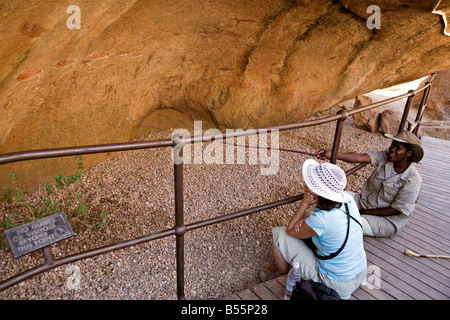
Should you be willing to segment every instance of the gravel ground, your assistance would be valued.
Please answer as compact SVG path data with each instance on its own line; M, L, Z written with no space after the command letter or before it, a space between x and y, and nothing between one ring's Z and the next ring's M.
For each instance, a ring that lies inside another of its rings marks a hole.
M52 245L56 258L174 227L173 165L169 148L125 152L84 172L81 180L64 189L56 190L51 199L64 211L77 235ZM175 237L169 237L59 267L20 283L0 292L1 299L176 299ZM259 283L258 275L260 270L276 271L271 251L271 229L276 226L286 225L298 202L208 227L191 231L185 234L185 299L218 299ZM293 196L302 192L301 164L308 156L291 152L280 152L279 173L271 176L262 175L260 169L269 165L233 164L188 164L184 168L185 220L187 224ZM324 148L331 148L335 125L331 124L279 133L280 147L310 152ZM351 119L347 119L340 151L384 150L391 142L382 136L357 129ZM0 247L0 280L4 279L44 262L41 250L14 260L3 236ZM28 214L24 205L8 203L2 200L0 204L1 222L7 221L7 214L14 213L13 222L20 222ZM348 190L357 191L373 168L368 166L349 177ZM42 187L26 195L26 201L34 208L42 208L48 192ZM170 138L171 131L147 134L138 140ZM82 201L87 205L83 215L78 210ZM345 169L351 168L346 163L338 162ZM74 282L76 274L80 282ZM99 226L102 221L106 226Z

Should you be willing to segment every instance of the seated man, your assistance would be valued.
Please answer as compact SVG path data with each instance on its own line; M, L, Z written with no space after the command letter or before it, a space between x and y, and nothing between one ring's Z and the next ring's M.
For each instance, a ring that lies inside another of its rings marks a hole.
M391 237L400 232L406 224L414 210L422 185L422 178L411 162L419 162L423 157L423 150L421 146L421 142L415 135L408 131L401 131L397 136L386 134L386 136L394 140L387 151L370 151L366 153L338 153L337 159L348 162L357 163L370 163L377 166L363 186L360 194L355 194L355 200L360 211L364 228L364 235L380 237ZM321 150L316 153L319 159L331 158L331 151Z

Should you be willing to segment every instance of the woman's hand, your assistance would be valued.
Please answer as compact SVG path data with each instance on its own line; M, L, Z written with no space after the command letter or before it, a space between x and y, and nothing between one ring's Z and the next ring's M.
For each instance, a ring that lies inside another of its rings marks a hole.
M304 187L304 191L303 200L308 206L313 205L315 205L318 199L318 195L314 193L305 185Z
M305 219L304 218L300 219L297 223L295 223L293 228L294 232L297 232L295 233L299 232L302 225Z
M305 219L305 214L308 206L317 202L318 196L309 190L305 184L304 188L304 192L303 199L300 203L299 207L291 218L290 222L288 223L287 230L288 234L295 237L303 239L312 237L316 235L315 231L310 227L309 227L307 223L304 223Z

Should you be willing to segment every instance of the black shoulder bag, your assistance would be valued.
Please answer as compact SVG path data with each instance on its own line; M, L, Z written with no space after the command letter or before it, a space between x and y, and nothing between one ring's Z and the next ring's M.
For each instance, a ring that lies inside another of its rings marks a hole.
M341 298L337 292L334 289L330 288L324 284L310 280L302 280L297 282L293 289L291 299L289 300L341 300ZM327 256L321 256L316 253L317 258L322 260L326 260L331 259L335 257L342 251L345 246L348 239L350 227L350 217L362 227L362 225L354 218L350 215L347 203L345 203L346 214L348 219L346 236L343 244L340 249L333 253Z

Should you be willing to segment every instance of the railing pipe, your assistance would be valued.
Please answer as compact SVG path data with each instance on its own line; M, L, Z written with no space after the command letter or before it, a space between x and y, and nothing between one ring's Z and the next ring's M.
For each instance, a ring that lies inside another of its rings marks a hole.
M426 108L432 83L435 77L435 74L433 73L430 78L430 81L426 83L427 86L423 93L421 101L418 110L415 121L414 128L411 129L412 133L417 134L421 123L425 108Z
M330 159L330 163L336 164L338 152L342 135L342 134L344 123L348 116L347 112L345 110L341 110L337 113L341 116L337 122L333 145L332 152Z
M365 106L347 111L347 116L351 116L351 115L366 111L371 109L377 107L387 104L404 99L409 97L411 93L409 92L404 94L394 97L379 101Z
M19 152L0 155L0 164L3 164L20 161L49 158L71 156L89 154L112 152L152 148L163 147L169 147L173 145L172 140L161 140L157 141L133 142L96 145L62 148L45 149L28 151Z
M239 211L229 214L201 221L186 225L186 231L190 231L199 228L204 227L226 221L238 218L255 213L273 208L295 202L303 198L303 194L291 197L281 200L269 203L259 206Z
M416 95L415 90L410 90L409 93L411 94L408 98L406 103L405 106L400 124L399 126L398 133L400 133L400 131L404 130L405 125L409 114L412 102L415 96Z
M357 171L361 169L367 165L369 164L367 163L361 163L359 164L345 172L347 176L352 174Z
M174 182L175 204L175 224L176 246L176 254L177 286L177 293L178 299L183 300L185 299L184 290L184 235L186 232L186 227L184 221L184 204L183 181L183 161L175 161L174 168ZM174 147L179 144L184 144L184 138L181 137L175 141ZM181 148L179 154L182 159L183 156L183 148Z

